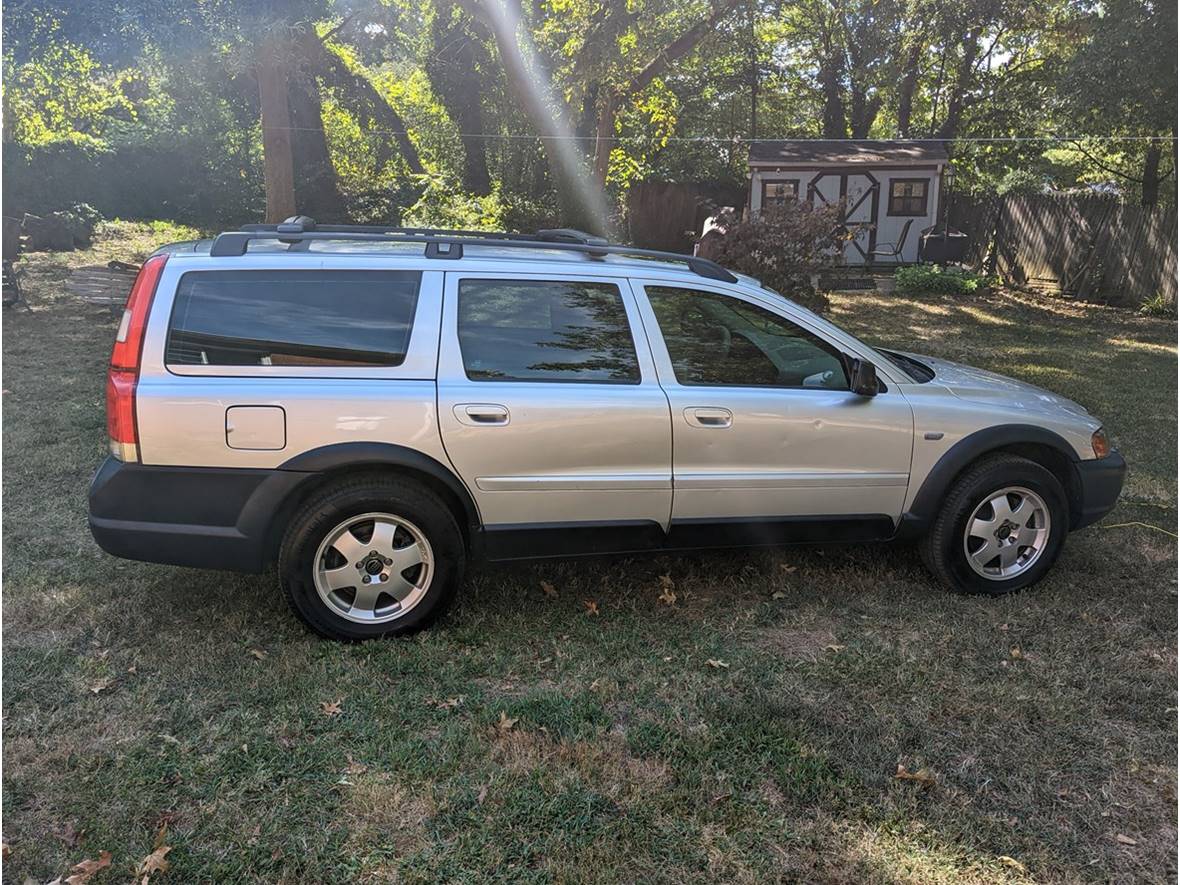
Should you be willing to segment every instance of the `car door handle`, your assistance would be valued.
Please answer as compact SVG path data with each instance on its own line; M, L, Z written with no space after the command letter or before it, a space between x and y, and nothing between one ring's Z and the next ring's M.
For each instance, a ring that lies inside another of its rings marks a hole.
M456 417L463 424L474 426L486 426L505 425L509 423L510 415L508 408L502 405L481 403L457 404L453 410Z
M727 428L731 426L733 421L732 412L727 409L714 407L689 407L684 410L684 416L688 423L695 426L710 428Z

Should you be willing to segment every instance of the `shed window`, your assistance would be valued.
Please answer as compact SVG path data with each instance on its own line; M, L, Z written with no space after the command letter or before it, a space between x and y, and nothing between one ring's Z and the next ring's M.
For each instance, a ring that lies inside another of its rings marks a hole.
M776 181L764 181L762 185L762 207L781 206L798 198L798 180L778 180Z
M922 216L927 214L928 179L890 179L888 215L893 216Z

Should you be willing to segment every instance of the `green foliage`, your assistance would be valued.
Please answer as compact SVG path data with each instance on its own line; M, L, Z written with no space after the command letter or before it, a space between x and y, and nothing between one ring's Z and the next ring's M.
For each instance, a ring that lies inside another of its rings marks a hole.
M1045 192L1045 180L1043 176L1031 169L1013 169L1006 173L1000 180L996 188L996 192L1001 195L1009 194L1022 195L1036 195Z
M1157 292L1156 294L1144 300L1140 306L1139 312L1147 316L1174 319L1177 315L1177 308L1175 302L1166 298L1163 293Z
M928 264L920 264L898 268L894 275L896 290L901 295L961 295L973 293L985 287L989 284L986 279L973 271L956 267L944 267Z
M810 277L829 261L830 252L842 237L833 234L833 229L844 230L838 225L839 209L835 206L816 208L804 202L791 202L781 207L769 207L753 218L743 218L729 209L718 217L719 237L703 249L702 253L733 270L755 277L766 286L817 312L823 312L829 306L826 296L811 285Z
M40 146L61 143L100 148L107 146L105 135L121 121L135 122L140 106L130 98L143 76L132 70L114 70L100 64L87 49L72 43L49 43L38 57L16 65L11 53L5 53L5 96L7 138L21 145Z
M496 191L484 197L458 192L450 181L438 176L433 176L428 179L421 197L402 217L404 226L450 228L491 231L504 229L504 208Z

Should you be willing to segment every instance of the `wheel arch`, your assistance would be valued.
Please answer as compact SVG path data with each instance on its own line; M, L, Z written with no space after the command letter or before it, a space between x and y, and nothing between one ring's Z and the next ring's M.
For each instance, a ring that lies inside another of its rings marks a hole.
M1066 493L1070 511L1070 525L1076 524L1081 514L1081 484L1075 464L1080 460L1076 452L1065 439L1053 431L1034 425L1001 425L974 432L960 440L941 456L924 480L909 510L903 516L897 533L902 536L914 537L923 533L933 520L946 493L962 473L982 458L992 454L1006 453L1023 457L1047 469L1058 479Z
M297 455L282 464L279 469L306 474L306 478L297 484L283 499L269 521L266 532L266 556L269 563L276 561L283 534L297 510L317 493L343 478L363 473L400 474L417 480L437 495L453 513L470 553L481 524L478 510L470 493L460 479L446 466L436 459L417 450L390 443L349 442L320 447Z

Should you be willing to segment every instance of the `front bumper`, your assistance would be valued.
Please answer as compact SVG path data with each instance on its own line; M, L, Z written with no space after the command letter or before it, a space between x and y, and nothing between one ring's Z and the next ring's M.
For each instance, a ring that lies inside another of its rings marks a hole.
M1079 505L1073 529L1081 528L1098 521L1114 508L1123 486L1127 468L1126 461L1119 452L1113 451L1104 458L1078 461L1074 465L1079 481Z
M293 488L310 474L296 471L253 469L185 468L125 463L109 456L95 473L89 493L89 528L100 548L113 555L141 561L248 572L262 572L271 562L274 544L269 532L276 513Z

